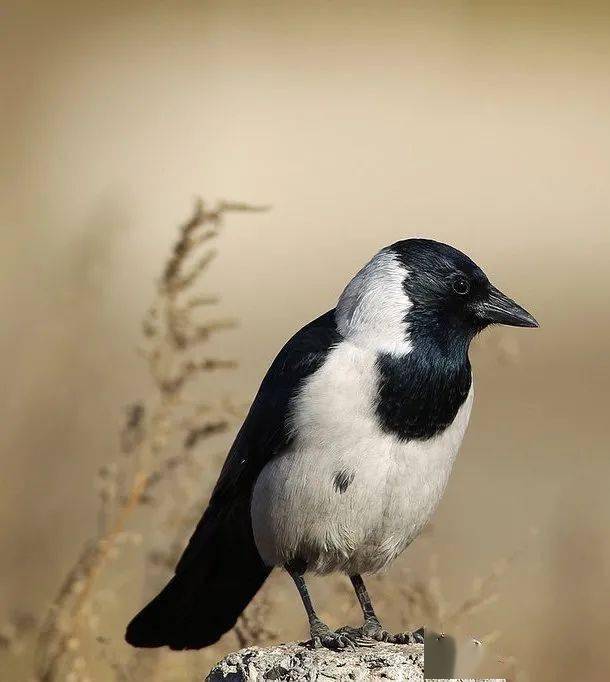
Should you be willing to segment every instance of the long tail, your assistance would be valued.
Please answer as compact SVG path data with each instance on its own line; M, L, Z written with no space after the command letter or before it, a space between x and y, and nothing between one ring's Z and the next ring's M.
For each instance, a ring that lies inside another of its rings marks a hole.
M263 562L256 548L252 534L249 509L231 510L231 514L219 514L211 507L206 511L176 569L176 573L166 586L128 625L125 638L128 643L137 647L158 647L166 645L175 650L198 649L212 644L234 626L238 617L258 591L271 571Z

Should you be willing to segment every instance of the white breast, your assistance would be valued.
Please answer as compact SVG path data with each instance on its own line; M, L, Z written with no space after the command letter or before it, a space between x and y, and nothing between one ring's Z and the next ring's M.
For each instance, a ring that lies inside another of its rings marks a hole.
M444 432L429 440L405 442L380 430L374 411L377 376L374 353L345 341L332 350L322 367L308 379L295 401L292 412L295 441L290 451L276 458L264 468L255 486L252 502L252 515L255 540L262 557L269 565L278 565L298 556L308 561L311 569L320 572L343 570L349 573L364 573L378 570L394 558L417 536L432 514L443 492L469 419L473 396L472 389L453 422ZM340 471L354 477L344 493L338 490L335 481Z

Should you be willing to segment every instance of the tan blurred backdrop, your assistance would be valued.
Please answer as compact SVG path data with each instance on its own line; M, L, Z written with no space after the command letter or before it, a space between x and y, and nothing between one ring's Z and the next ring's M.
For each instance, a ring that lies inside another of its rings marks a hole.
M223 295L223 311L240 319L240 328L222 338L223 351L239 359L240 367L220 387L248 401L277 349L296 328L331 307L352 273L382 245L418 234L450 242L473 257L497 284L534 313L543 327L539 331L491 329L473 351L477 393L471 426L429 539L421 538L399 561L424 575L433 553L448 600L455 600L498 560L527 545L502 579L500 601L470 619L472 635L498 630L497 651L517 658L532 680L605 680L610 669L608 592L610 585L610 460L608 456L610 176L610 7L605 3L293 1L275 2L3 2L0 8L2 300L0 486L0 609L42 610L95 522L94 473L115 451L124 405L149 391L145 371L136 355L140 319L153 294L154 280L179 223L197 195L273 205L270 213L230 218L212 274L212 288ZM304 635L299 613L282 638ZM301 609L295 598L284 609Z

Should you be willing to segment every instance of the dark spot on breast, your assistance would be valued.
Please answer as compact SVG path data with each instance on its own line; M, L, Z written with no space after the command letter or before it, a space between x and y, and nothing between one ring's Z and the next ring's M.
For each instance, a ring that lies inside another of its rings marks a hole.
M334 478L334 487L335 491L341 494L345 493L350 484L354 481L355 473L346 469L343 469L337 473Z

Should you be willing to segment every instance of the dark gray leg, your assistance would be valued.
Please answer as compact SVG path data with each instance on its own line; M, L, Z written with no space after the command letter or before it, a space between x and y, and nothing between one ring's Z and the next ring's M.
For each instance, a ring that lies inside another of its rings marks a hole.
M407 633L391 634L384 629L374 611L370 597L361 576L357 574L349 577L353 586L360 604L364 617L364 624L359 628L344 627L337 631L356 639L364 637L387 642L404 644L423 643L424 639L424 632L422 628L413 633Z
M363 580L361 576L357 574L350 578L355 591L363 613L365 621L361 629L364 636L372 637L374 639L383 639L382 635L385 633L375 612L369 595Z
M317 615L314 608L303 576L306 569L306 562L298 561L294 561L286 564L285 568L291 576L299 592L309 620L311 639L311 643L315 648L319 648L323 646L330 649L339 650L347 648L354 648L354 643L352 639L344 634L333 631L324 623L320 619Z

